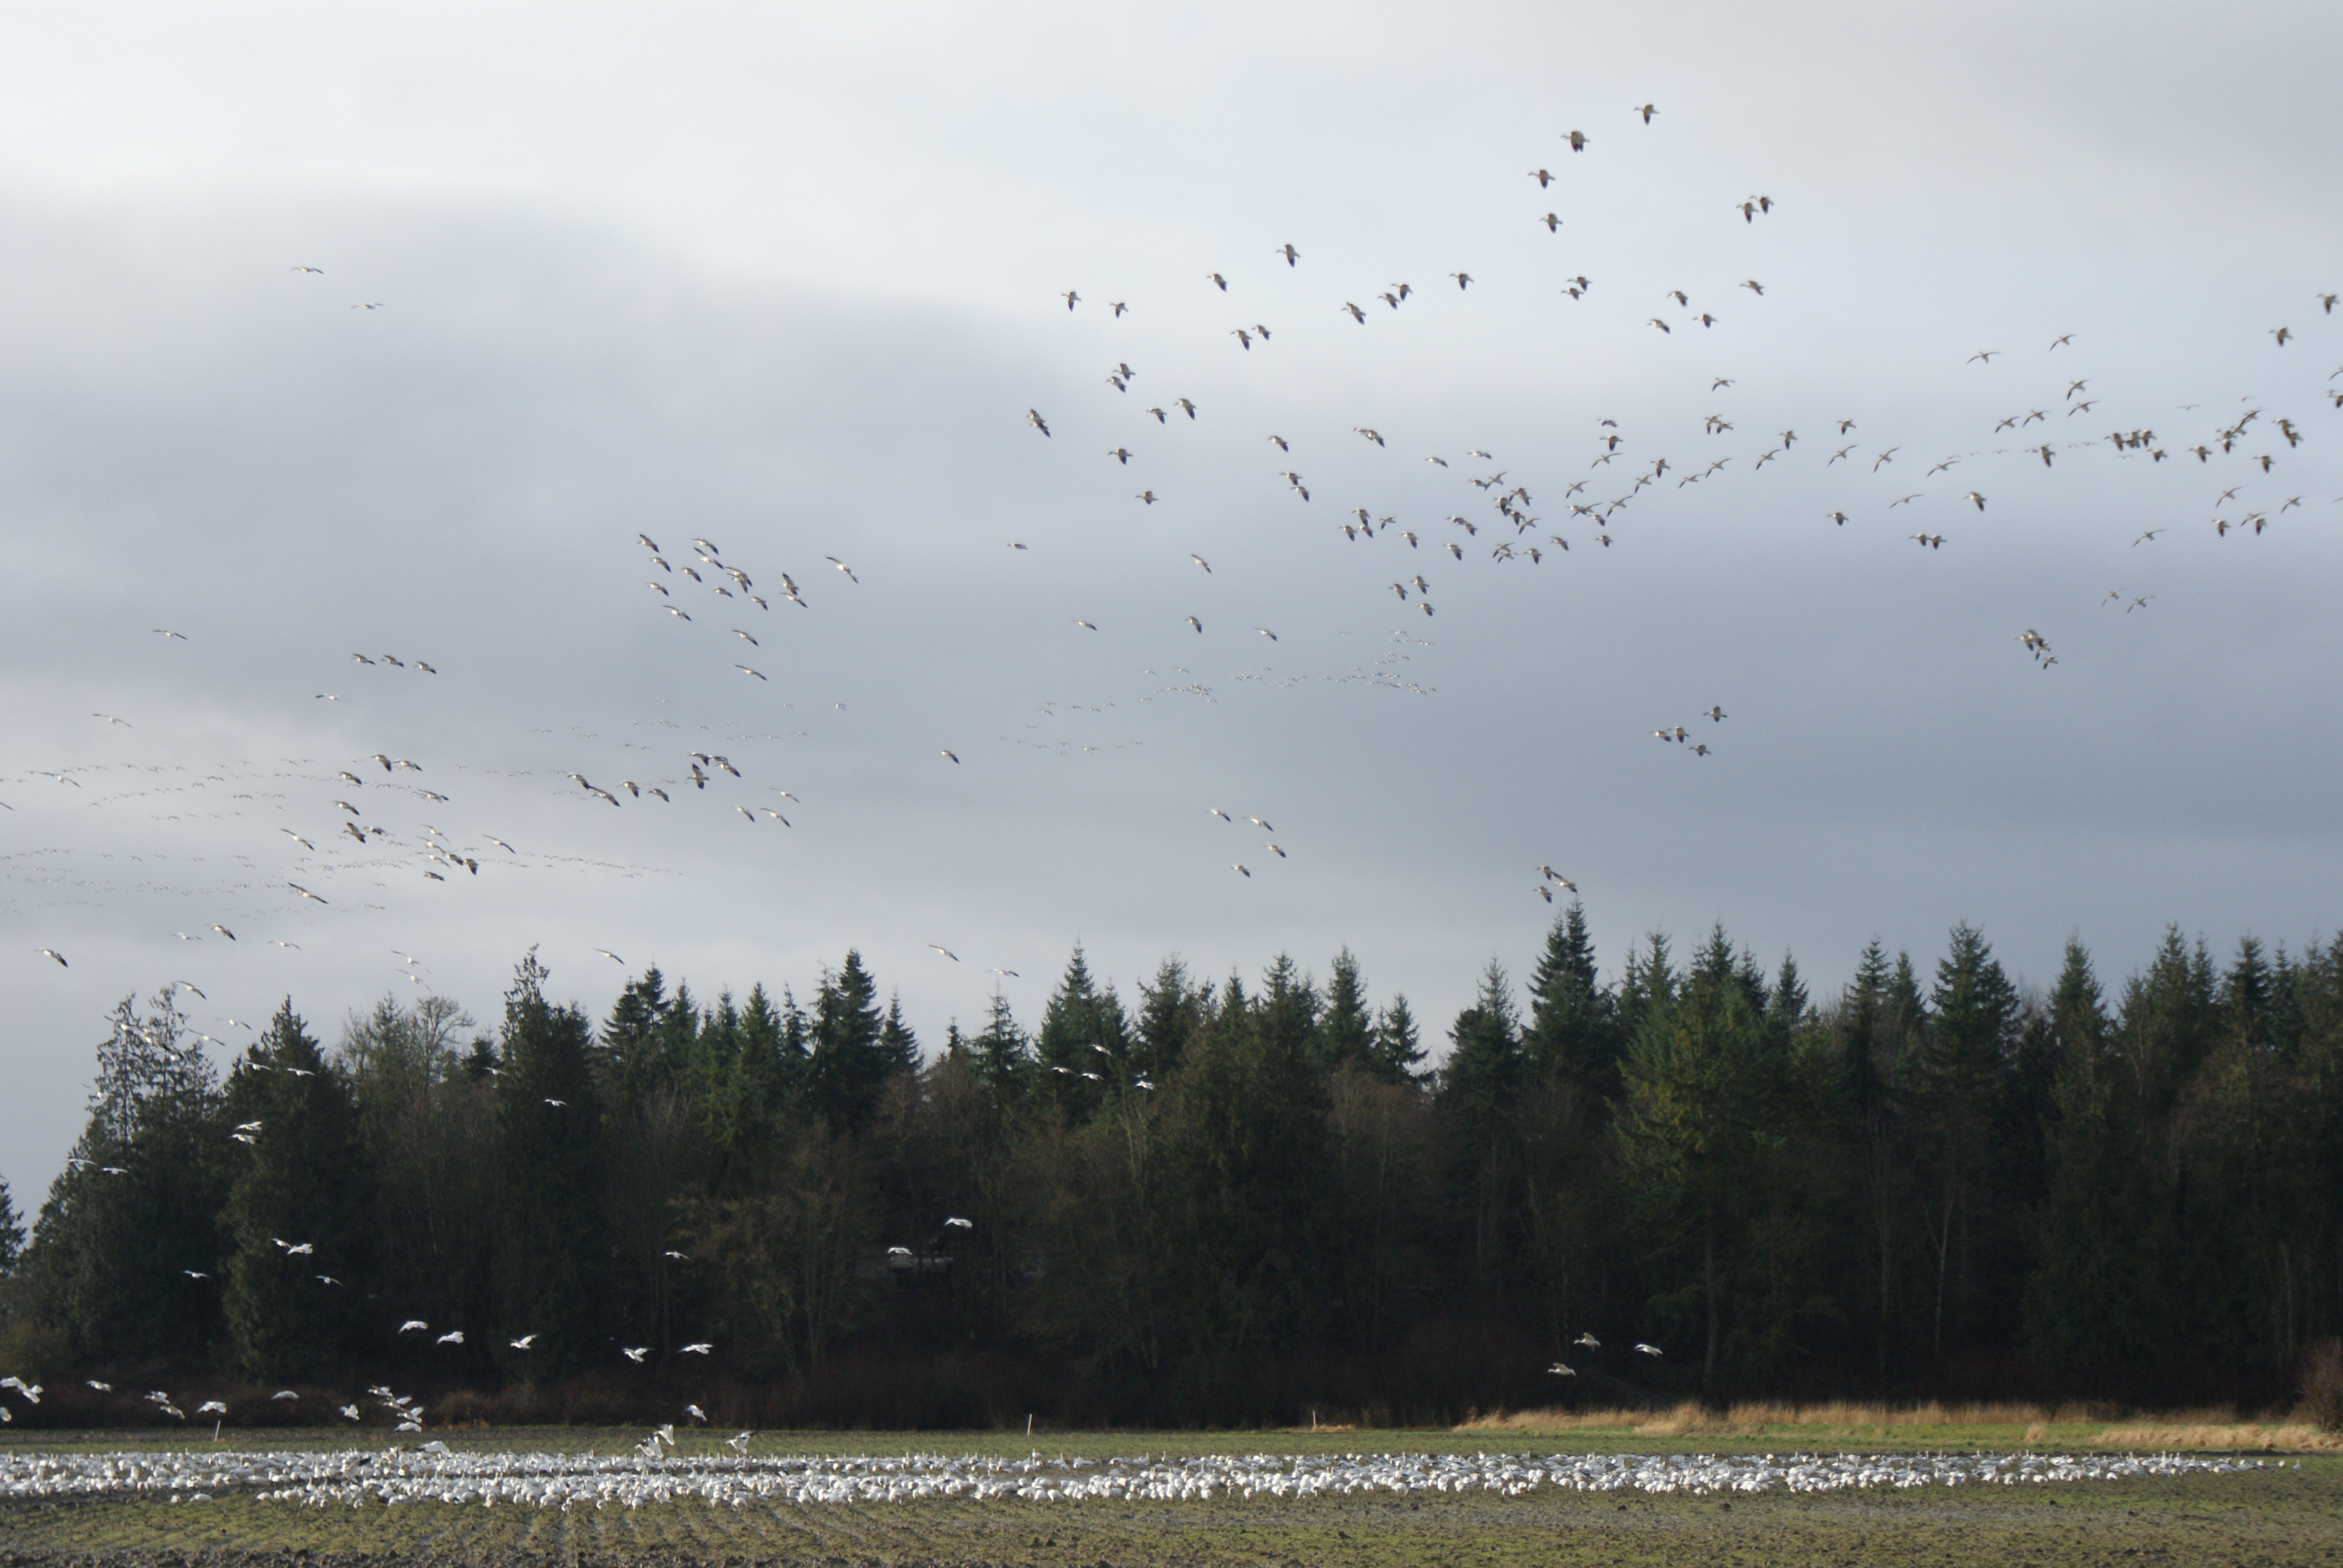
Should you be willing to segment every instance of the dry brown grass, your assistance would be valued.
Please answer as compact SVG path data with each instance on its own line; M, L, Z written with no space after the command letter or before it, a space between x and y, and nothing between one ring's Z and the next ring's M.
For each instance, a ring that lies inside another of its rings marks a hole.
M1573 1433L1614 1432L1649 1439L1703 1437L1758 1438L1773 1434L1926 1442L1969 1442L2098 1447L2123 1450L2343 1450L2343 1439L2308 1420L2265 1422L2241 1420L2234 1411L2168 1412L2148 1417L2102 1404L2071 1404L2058 1407L2010 1403L1885 1405L1836 1402L1805 1405L1771 1402L1741 1402L1720 1412L1688 1402L1667 1412L1545 1409L1494 1412L1466 1422L1456 1430Z
M2191 1422L2182 1419L2109 1426L2092 1440L2098 1447L2137 1450L2173 1450L2343 1451L2343 1435L2326 1432L2308 1422L2223 1423L2219 1421Z

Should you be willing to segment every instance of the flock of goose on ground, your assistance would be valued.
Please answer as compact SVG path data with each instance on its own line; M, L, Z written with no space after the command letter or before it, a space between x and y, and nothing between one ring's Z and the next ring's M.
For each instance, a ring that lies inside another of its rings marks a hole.
M1185 1502L1369 1495L1490 1494L1517 1498L1546 1488L1595 1493L1714 1496L1985 1485L2016 1486L2265 1471L2278 1465L2258 1459L2151 1454L2077 1457L2034 1453L1784 1454L1780 1455L1361 1452L1332 1455L1134 1456L1103 1459L952 1455L748 1457L750 1433L740 1433L721 1452L661 1453L659 1439L626 1454L518 1452L426 1442L416 1450L0 1454L0 1499L141 1494L196 1504L232 1494L319 1508L430 1503L568 1509L689 1503L729 1508L905 1503L943 1499L1062 1503L1093 1501Z

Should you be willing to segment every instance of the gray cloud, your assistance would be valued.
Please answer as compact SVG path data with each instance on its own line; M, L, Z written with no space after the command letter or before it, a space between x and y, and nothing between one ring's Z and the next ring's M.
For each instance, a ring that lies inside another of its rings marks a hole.
M1075 940L1126 984L1174 950L1207 974L1353 945L1376 988L1444 1020L1491 955L1524 966L1545 921L1531 869L1548 860L1583 883L1608 960L1646 929L1728 929L1834 983L1872 934L1926 956L1965 917L2036 975L2073 929L2121 968L2169 920L2300 941L2333 922L2338 431L2320 378L2343 361L2331 186L2333 15L2271 7L2207 37L2179 13L2036 15L1967 8L1756 20L1721 6L1611 19L1493 11L1433 28L1405 12L1214 12L1169 24L1040 10L1004 20L932 12L920 29L581 13L550 36L522 11L398 26L256 9L196 35L161 11L99 44L85 20L16 20L0 127L23 152L0 195L0 467L7 485L0 921L15 964L6 1174L28 1198L72 1139L99 1013L124 991L193 978L197 1024L227 1040L284 994L327 1029L424 958L433 985L488 1017L518 952L539 942L562 990L600 1008L622 978L598 946L715 988L798 984L860 945L928 1038L980 1012L996 964L1030 1017ZM1463 477L1502 467L1568 552L1492 560L1513 530ZM774 604L764 611L646 565L639 529L680 568L705 537ZM2272 474L2177 451L2252 406ZM1569 515L1666 456L1671 470L1605 524ZM2035 407L2063 450L2047 470L1993 424ZM2233 484L2272 529L2216 538L2214 497ZM1334 527L1354 505L1420 535L1347 542ZM427 826L481 866L432 883ZM725 752L746 777L689 786L689 752ZM668 787L613 809L568 781ZM2174 455L2158 465L2103 437L2145 427ZM1206 808L1274 822L1284 860ZM1427 620L1387 586L1422 572L1439 613ZM1681 722L1716 748L1700 759L1647 732ZM1619 421L1621 457L1592 468L1599 417ZM2061 658L2040 672L2013 638L2031 626ZM358 850L337 799L392 836ZM1781 205L1751 225L1730 204L1755 188ZM2106 401L2070 419L2067 378Z

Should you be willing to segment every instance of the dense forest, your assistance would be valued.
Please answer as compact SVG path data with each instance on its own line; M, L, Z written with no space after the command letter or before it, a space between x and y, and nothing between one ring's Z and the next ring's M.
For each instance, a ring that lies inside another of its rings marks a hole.
M810 992L700 998L653 970L632 980L601 1022L552 999L534 952L521 961L492 1032L444 999L387 1000L348 1020L330 1052L288 1001L221 1078L166 992L142 1012L126 998L99 1054L86 1130L28 1229L0 1192L0 1355L65 1385L49 1418L101 1419L84 1378L209 1377L332 1392L386 1378L480 1410L580 1419L642 1413L689 1394L725 1422L927 1424L1441 1421L1498 1406L1695 1395L2101 1395L2145 1402L2284 1397L2306 1348L2343 1325L2343 940L2290 957L2247 939L2225 964L2177 931L2120 987L2107 988L2077 942L2046 996L2020 990L1976 930L1956 926L1932 974L1873 943L1839 996L1816 1003L1787 959L1770 975L1719 928L1685 956L1654 935L1604 980L1578 907L1557 919L1525 987L1492 963L1435 1070L1403 997L1378 1007L1347 951L1317 980L1282 956L1254 980L1201 980L1172 959L1126 998L1074 956L1034 1026L996 997L981 1027L924 1050L853 951Z

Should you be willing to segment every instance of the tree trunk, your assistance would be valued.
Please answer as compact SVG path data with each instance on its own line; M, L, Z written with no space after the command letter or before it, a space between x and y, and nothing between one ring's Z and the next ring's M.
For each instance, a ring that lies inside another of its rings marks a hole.
M1702 1378L1702 1390L1704 1396L1713 1394L1719 1336L1719 1305L1716 1292L1714 1205L1713 1201L1704 1209L1704 1284L1706 1310L1706 1342Z

